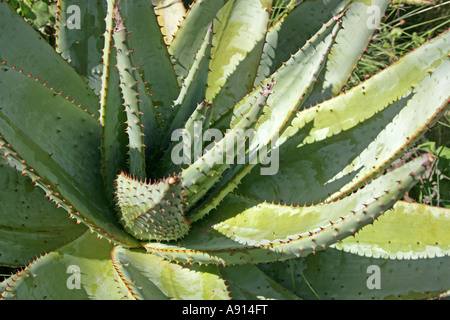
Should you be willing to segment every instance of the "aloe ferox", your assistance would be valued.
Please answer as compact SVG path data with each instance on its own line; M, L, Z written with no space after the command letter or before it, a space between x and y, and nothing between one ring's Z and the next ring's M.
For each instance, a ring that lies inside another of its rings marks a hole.
M316 0L299 2L277 21L270 21L271 0L196 0L185 14L171 42L165 39L151 0L58 1L56 45L51 47L6 1L1 0L0 11L0 265L19 268L0 284L1 299L358 299L435 298L449 290L450 210L401 200L434 161L429 153L408 160L402 155L442 114L450 100L450 32L442 33L350 90L342 90L377 28L372 21L390 5L388 0ZM230 137L245 130L254 134L240 150ZM205 139L206 131L223 134L218 140ZM174 132L190 133L190 139L174 139ZM264 175L270 158L276 170ZM371 270L378 271L378 284L374 286ZM248 161L256 153L258 161ZM193 149L203 151L192 156Z

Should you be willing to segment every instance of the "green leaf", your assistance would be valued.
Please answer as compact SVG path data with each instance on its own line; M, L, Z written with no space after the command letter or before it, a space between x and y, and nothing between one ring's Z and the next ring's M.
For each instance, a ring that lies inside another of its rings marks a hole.
M100 120L102 127L102 169L106 194L112 204L113 203L114 191L114 182L118 174L122 171L128 171L127 156L129 139L126 132L127 124L126 126L127 117L120 89L120 76L116 67L117 63L116 55L117 53L114 47L113 35L114 21L113 13L114 11L114 1L108 1L107 6L106 27L104 37L103 59L102 88L100 94Z
M194 62L194 58L197 51L203 41L203 37L206 33L217 13L224 5L229 0L217 0L213 1L197 0L190 9L181 24L169 48L169 53L171 54L174 65L174 67L180 87L186 77Z
M183 81L178 98L174 101L173 114L165 129L165 134L162 143L163 148L165 149L163 159L156 169L161 172L163 176L179 171L180 166L171 160L172 151L176 144L173 140L174 134L180 129L186 128L193 135L193 127L195 122L201 121L205 131L209 126L210 116L206 117L206 113L211 114L211 107L204 99L208 75L210 71L209 67L211 56L211 41L213 32L211 24L195 56L195 60L187 76ZM201 115L204 119L198 119Z
M265 265L261 265L261 269L274 280L304 299L312 300L323 299L356 300L393 299L419 299L436 298L450 287L450 278L447 271L450 267L450 256L427 259L414 259L394 260L363 256L329 248L326 251L295 260Z
M169 117L172 111L172 105L179 92L176 75L155 14L150 0L137 0L133 1L121 1L116 4L120 9L128 33L127 40L129 44L129 49L133 50L132 54L134 67L138 68L138 71L142 78L141 83L147 87L148 92L140 92L140 96L148 95L152 95L153 104L157 113L161 115L160 119L163 121ZM153 112L149 110L140 110L144 113L144 117L151 117ZM144 121L144 126L151 128L149 124Z
M57 23L56 28L57 32L56 37L56 50L77 72L85 78L91 88L98 94L101 89L102 59L102 54L101 50L103 46L101 37L105 29L105 19L106 3L101 0L89 1L77 0L71 1L63 0L58 2Z
M127 116L127 131L129 143L129 172L134 176L142 179L146 177L145 152L145 148L142 115L145 113L141 110L142 100L140 97L139 89L140 77L138 72L133 63L133 60L131 55L133 51L130 47L127 39L128 35L120 10L117 6L113 6L113 16L115 23L113 35L117 54L116 57L120 81L120 86L124 102L125 109Z
M97 239L96 236L87 232L75 241L62 248L47 254L37 259L24 269L1 283L0 290L0 297L4 299L31 300L83 300L87 299L112 300L124 298L122 293L127 291L124 284L120 282L117 274L114 269L110 254L113 246L106 241Z
M236 157L238 162L247 152L244 147L236 144L236 140L240 142L245 139L245 130L253 129L257 122L271 93L274 82L271 82L262 89L254 103L247 112L237 119L232 128L228 130L224 137L219 137L219 142L213 141L210 147L206 147L205 154L197 156L197 160L191 165L182 171L181 175L185 192L184 196L186 205L188 209L203 197L214 185L220 178L223 172L230 167ZM199 138L202 134L198 134L194 128L194 135L189 134L188 137L196 143ZM199 150L202 151L201 144ZM194 149L194 158L196 152Z
M114 212L108 202L104 191L101 173L100 136L101 132L98 121L63 97L44 87L39 83L10 68L3 66L0 70L0 84L3 89L0 99L0 124L2 139L2 155L17 152L19 160L23 160L27 170L32 171L38 176L38 182L45 188L52 189L51 193L57 197L61 205L67 200L67 208L84 223L104 235L114 239L127 245L136 245L136 240L129 236L121 229ZM10 94L17 91L30 93L26 95ZM6 143L12 146L7 148Z
M297 237L300 248L301 246L302 238L315 233L325 233L328 227L334 238L343 238L344 234L351 235L365 224L373 222L379 215L392 206L395 201L399 198L399 194L392 194L403 190L393 190L398 183L395 179L403 179L412 169L411 174L417 175L415 167L427 159L420 158L392 173L375 180L369 185L347 197L331 203L308 207L294 207L264 203L253 207L214 225L214 229L222 233L238 242L255 246L265 245L269 243L288 241ZM319 236L310 236L314 238L311 244L312 248L320 246ZM356 217L349 218L345 216L350 212ZM424 172L425 168L419 166L419 172ZM409 188L413 185L415 181L409 181ZM343 216L345 217L341 223L337 222ZM352 226L349 221L357 222ZM355 212L361 212L360 216ZM223 211L227 211L224 207Z
M197 105L204 100L205 92L207 85L207 81L211 56L211 41L213 32L212 25L207 31L199 48L195 56L195 60L189 72L184 80L178 97L174 102L174 116L167 134L171 135L173 131L184 127L190 116L194 111ZM163 143L163 145L167 144L168 135Z
M329 19L317 32L310 40L293 55L290 58L285 64L264 80L265 81L234 106L234 108L217 119L213 118L213 126L225 130L235 121L245 114L252 104L254 100L268 83L275 81L271 94L267 102L267 106L259 120L259 124L257 127L262 128L260 133L265 135L260 141L269 141L284 131L294 114L303 104L305 99L311 91L316 78L323 66L324 61L329 49L334 42L334 38L341 25L335 19Z
M288 61L290 57L306 44L309 39L321 28L323 24L344 9L348 1L343 0L335 1L312 0L314 1L304 1L279 20L268 30L262 56L261 61L254 84L257 85L263 81L281 67L284 62Z
M448 233L450 218L450 210L421 204L399 201L373 224L362 229L353 237L348 237L341 242L334 244L324 252L297 261L293 260L289 263L260 266L262 270L276 281L306 299L314 299L316 295L324 299L420 299L436 297L450 287L450 279L445 271L450 267L450 240ZM370 286L378 281L379 287L375 288Z
M35 16L34 22L32 23L38 27L43 27L53 20L54 23L54 16L52 15L51 8L52 6L42 1L38 2L34 2L31 9Z
M8 165L6 159L0 157L0 191L1 195L0 204L0 239L0 265L17 266L22 266L38 256L62 246L76 238L86 231L86 227L70 220L66 211L57 207L44 197L45 193L41 190L34 187L30 180Z
M174 35L178 29L179 25L183 19L186 14L186 11L182 0L152 0L152 2L155 7L155 13L158 18L158 22L161 27L161 31L164 36L164 39L167 45L171 43Z
M212 55L210 66L211 71L208 77L208 86L205 95L205 99L214 105L213 112L213 119L228 111L252 89L263 47L269 19L269 12L271 8L271 0L257 1L251 0L227 1L214 21L214 33Z
M97 113L98 109L98 104L97 97L93 91L88 88L86 83L66 61L59 56L52 47L5 2L0 2L0 28L2 31L0 34L0 59L8 66L19 70L23 69L23 73L28 75L32 73L32 77L39 80L42 84L46 83L49 88L53 88L55 93L60 93L85 109L91 114Z
M327 57L326 68L319 77L319 83L315 87L309 99L309 103L313 105L339 94L341 90L349 78L370 41L375 29L379 27L380 21L389 3L389 0L373 0L364 2L356 0L351 2L348 6L344 17L342 17L342 27L336 36L336 40Z
M337 249L369 257L388 259L416 259L440 257L450 255L450 236L448 231L450 228L450 209L429 206L421 204L398 201L390 212L389 211L382 217L371 227L363 228L355 238L347 238L341 243L332 246Z
M230 291L230 295L235 300L273 300L277 299L282 300L298 300L299 298L294 294L274 281L261 271L257 266L247 265L236 266L220 268L220 271L226 282Z
M227 288L216 266L183 266L163 260L160 257L142 252L116 247L113 252L113 259L116 270L121 274L121 279L127 281L130 292L138 299L160 299L165 296L172 299L195 300L229 300Z

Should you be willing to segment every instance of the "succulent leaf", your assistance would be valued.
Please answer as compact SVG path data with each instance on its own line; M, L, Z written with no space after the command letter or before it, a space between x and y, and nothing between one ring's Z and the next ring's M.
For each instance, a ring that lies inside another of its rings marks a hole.
M450 258L446 256L432 259L409 259L397 260L368 257L330 248L325 251L297 260L290 260L269 265L261 265L260 268L273 279L295 293L301 298L311 300L323 299L360 300L366 300L383 299L388 300L401 299L405 300L439 298L440 294L448 290L450 279L447 273L441 271L450 268Z
M117 2L117 6L124 18L124 24L128 33L127 40L129 47L132 51L131 55L134 60L132 63L143 80L139 82L146 87L148 91L139 92L141 100L146 95L151 95L156 113L160 115L160 119L163 123L172 113L172 103L176 98L179 92L179 88L173 66L154 12L151 0L137 0L135 1L121 1ZM144 119L143 124L150 129L155 130L149 123L152 118L152 112L149 110L142 110ZM150 117L146 121L145 117ZM148 132L154 134L154 131Z
M185 190L185 200L188 209L204 196L207 192L220 178L223 172L230 167L230 162L233 163L235 158L245 155L245 148L236 147L236 140L242 139L242 135L245 134L245 130L254 128L258 120L261 115L267 100L272 92L274 83L270 81L262 90L254 103L246 113L242 115L232 128L226 133L224 137L217 142L213 141L210 148L205 148L206 152L180 174L183 181L183 186ZM196 137L194 128L194 141Z
M165 43L168 45L172 42L174 35L178 29L179 25L183 19L186 14L186 11L182 0L152 0L152 2L155 7L154 11L158 19L158 22L161 27L161 31L164 36Z
M233 130L254 106L263 103L257 101L268 94L267 101L263 101L265 106L255 125L256 131L254 139L249 144L249 149L255 154L270 144L273 151L279 133L285 130L290 119L301 103L305 95L309 92L316 75L322 66L323 59L318 53L325 54L333 42L333 38L339 27L333 19L323 26L319 32L282 67L251 93L235 106L231 119L229 115L218 121L217 127L224 123L224 119L230 119ZM194 201L201 201L195 215L189 219L194 221L202 217L221 202L224 196L235 188L251 169L255 166L255 162L248 163L235 165L232 170L225 173L221 186L226 186L225 190L219 187L213 189L208 199L199 200L203 194L197 190L204 188L204 184L198 184L199 179L205 179L209 176L204 174L212 169L205 165L199 170L193 165L183 172L190 181L194 177ZM216 155L218 150L223 150L221 144L217 149L213 148L210 152ZM217 180L221 177L217 175L210 177ZM271 106L277 106L276 112ZM212 184L213 180L209 179L208 183ZM227 163L235 163L229 159ZM196 168L198 172L191 170ZM188 188L192 188L187 182ZM305 72L307 66L309 71ZM266 170L271 171L271 167ZM255 98L257 102L253 103Z
M140 105L142 100L139 97L140 95L138 91L139 75L137 70L134 66L131 57L132 51L129 46L127 38L127 31L119 9L116 5L113 9L113 16L115 24L113 36L117 53L117 66L120 77L120 86L124 101L127 118L127 132L129 139L129 169L131 174L142 179L146 176L145 153L144 136L143 129L142 114Z
M252 97L257 96L264 87L270 82L275 81L271 96L267 103L267 107L264 111L263 115L259 120L261 126L270 133L269 137L273 137L275 134L280 134L289 123L294 114L302 105L312 89L318 74L323 68L324 61L327 54L334 41L335 36L340 28L340 22L334 19L330 19L294 54L278 69L272 74L260 85L251 92L238 103L224 114L217 117L213 117L214 127L219 128L228 128L235 118L245 113L252 103Z
M197 110L196 106L204 101L205 93L209 71L209 67L211 56L211 46L213 30L211 24L195 56L195 60L182 84L178 97L174 102L173 110L174 112L173 119L167 123L171 125L165 134L165 138L163 141L163 145L169 144L169 140L175 130L188 126L187 123L194 115L192 114ZM207 121L203 121L206 129ZM172 151L170 147L168 151ZM165 153L170 155L170 152ZM172 162L167 159L167 162ZM193 119L192 121L197 121Z
M399 201L371 226L364 228L355 235L333 245L326 251L300 260L261 266L262 270L268 275L305 299L315 299L319 297L325 299L402 299L413 299L436 298L450 286L450 278L438 270L449 268L450 262L449 254L450 242L448 235L449 212L445 209L433 207L421 204ZM374 268L379 268L379 287L374 289L366 285L372 283L369 278L374 271L370 271ZM310 291L309 286L313 287L315 292ZM296 275L292 283L292 274Z
M101 0L90 1L88 4L81 0L72 1L62 0L58 2L56 43L56 50L77 72L85 78L91 88L98 94L101 89L101 79L102 71L101 36L105 29L105 2ZM75 12L80 15L75 18L73 15ZM80 11L72 11L73 7Z
M17 274L1 283L2 292L0 294L0 299L35 300L54 300L119 299L128 297L122 295L126 290L114 273L113 265L110 254L113 245L104 240L97 238L95 234L87 232L79 238L67 245L57 250L44 255L34 260L24 269Z
M229 300L227 288L216 266L182 266L164 260L156 256L133 250L128 250L120 247L116 247L113 252L113 259L116 270L122 275L121 278L128 281L130 285L129 289L137 299L162 299L161 296L173 299L194 300Z
M206 33L217 13L229 0L218 0L214 1L200 0L196 0L187 13L178 30L171 44L168 49L173 61L175 70L180 87L184 78L186 78L194 62L194 58L203 41L203 37Z
M0 182L1 194L0 205L2 209L0 213L0 239L0 265L17 266L22 266L41 254L54 250L72 241L82 234L87 228L83 225L67 219L67 214L62 208L58 208L45 198L45 192L34 187L30 180L8 164L6 158L0 157Z
M213 40L212 58L210 66L211 72L208 78L208 86L205 95L206 100L214 105L213 114L213 119L231 108L253 88L253 84L261 55L269 20L269 12L271 8L271 0L258 1L248 0L229 0L222 8L214 21L214 30L215 34Z
M35 30L31 27L5 2L1 0L0 5L0 27L2 31L0 35L0 59L3 65L16 69L45 85L56 93L60 94L69 99L92 115L98 112L98 105L97 96L90 90L86 87L86 83L80 75L56 53L54 49L39 36Z
M320 29L324 21L328 21L344 9L348 1L343 0L333 1L314 0L312 1L303 1L278 21L268 30L259 67L255 81L255 86L263 81L278 69L294 54Z
M128 169L127 155L129 139L126 132L127 124L127 116L125 112L124 103L120 87L120 76L117 67L116 51L113 38L114 28L114 1L108 1L107 6L107 12L105 20L106 24L104 36L103 59L103 71L101 81L102 86L100 94L100 121L102 128L102 153L102 170L104 181L106 194L112 204L113 203L114 187L114 182L118 174L122 171Z
M226 280L230 294L234 300L297 300L300 298L288 290L280 285L269 277L256 266L252 265L244 265L240 266L236 266L224 268L219 268L222 275Z
M419 259L441 257L450 255L450 240L448 232L450 225L450 216L449 211L443 208L429 206L421 204L398 201L392 209L375 223L372 227L361 230L355 238L347 238L340 243L332 246L337 249L369 257L388 259Z
M336 95L338 95L349 78L351 74L365 50L374 32L379 26L382 14L390 2L387 0L373 0L368 2L356 1L352 1L346 8L345 16L341 17L342 21L342 27L336 37L336 40L327 57L326 68L319 76L319 85L316 86L310 96L306 105L310 104L314 105L321 101L329 99Z
M14 145L12 152L17 153L20 160L27 159L26 165L34 171L47 186L74 208L71 213L82 216L85 223L91 228L102 231L103 236L109 235L114 239L121 239L124 244L135 245L137 242L120 228L105 197L101 174L101 160L98 151L100 147L100 130L98 122L83 110L61 96L46 88L37 82L11 68L2 65L0 72L0 84L5 91L20 90L24 92L32 92L34 95L0 95L0 125L2 132L2 154L6 156L5 144ZM17 104L29 108L27 110L16 108ZM61 145L69 145L70 148L60 149ZM52 128L51 133L46 129Z
M234 109L231 128L230 132L200 159L194 163L182 173L188 193L186 197L188 208L200 200L203 196L221 176L222 172L229 168L234 162L229 159L217 167L210 165L216 162L213 157L221 157L225 154L237 154L224 149L223 144L229 137L233 138L233 132L254 127L256 130L254 139L250 142L249 149L255 153L267 145L278 136L279 132L285 129L289 120L297 109L303 98L309 91L317 73L322 66L323 58L333 41L333 37L339 26L332 20L329 25L323 27L324 31L334 26L333 30L325 34L320 33L312 39L310 43L300 50L279 70L239 103ZM277 111L273 111L273 105L277 105ZM259 110L260 104L264 109ZM253 120L249 122L246 117ZM250 116L253 112L256 115ZM239 176L236 172L234 176Z

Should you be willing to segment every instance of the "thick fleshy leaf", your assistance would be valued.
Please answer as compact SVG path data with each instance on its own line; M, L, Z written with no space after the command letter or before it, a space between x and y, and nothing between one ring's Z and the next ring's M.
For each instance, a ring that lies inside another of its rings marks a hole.
M183 187L185 188L184 197L187 208L191 207L208 192L220 178L223 172L231 166L237 157L237 162L241 162L246 155L247 151L241 142L245 140L245 130L252 130L255 126L263 111L267 100L272 92L273 82L270 83L263 87L256 100L249 110L239 118L231 129L222 137L217 137L218 141L213 141L209 147L206 147L203 155L196 155L196 151L194 148L194 156L195 162L182 171L180 175L183 181ZM196 143L200 137L204 137L202 133L198 133L194 123L193 134L188 131L189 143ZM200 154L202 150L202 146L200 142ZM222 134L216 129L215 133ZM210 106L206 104L206 109Z
M326 66L319 75L313 90L305 105L315 104L338 94L350 75L368 44L375 29L379 26L379 22L389 2L388 0L354 1L317 0L313 1L303 1L271 27L267 34L266 41L255 85L259 84L266 77L273 73L315 33L320 29L321 24L332 18L342 20L342 27L336 35L336 40L327 57Z
M161 299L165 297L173 299L194 300L229 300L227 288L216 266L182 266L164 260L154 255L142 252L124 249L120 247L116 247L112 255L115 267L121 278L127 285L131 294L138 299Z
M391 259L407 259L430 258L446 256L450 256L450 209L429 206L422 204L398 201L392 209L377 221L372 227L368 227L361 230L356 237L343 240L344 242L332 245L337 249L352 253L376 258Z
M372 223L379 216L388 209L411 188L425 171L430 160L425 156L414 160L391 172L382 176L352 195L334 202L310 207L294 207L264 203L230 195L215 213L194 224L189 234L177 244L148 243L143 246L150 252L170 259L185 262L235 264L267 262L303 256L321 250L338 241L354 234L365 225Z
M237 266L219 268L220 271L228 286L228 290L230 291L230 296L235 300L297 300L300 298L280 285L262 272L257 266L247 265Z
M436 297L450 288L450 278L446 271L450 265L450 240L448 236L450 213L449 209L433 207L421 204L399 201L373 224L362 229L357 234L331 246L327 251L303 259L270 265L264 265L260 267L276 281L295 292L301 297L308 299L322 298L327 299L417 299Z
M12 68L14 67L18 70L23 70L23 74L32 74L33 78L53 89L55 93L60 93L85 109L91 114L97 113L98 109L98 104L97 97L93 91L89 89L87 84L66 61L63 60L47 42L10 7L7 2L3 1L0 4L0 28L2 31L0 34L0 59L3 63Z
M209 67L211 56L211 44L213 31L212 24L207 31L199 48L195 56L195 60L185 79L183 81L179 95L173 104L173 114L166 127L165 134L162 144L165 148L169 145L175 130L185 128L186 122L192 118L193 114L196 109L197 105L204 101L205 93L207 86L207 80L209 72L210 72ZM167 162L173 164L167 157L170 155L173 145L172 145L165 154L166 159L162 162ZM166 166L170 166L170 164L163 163Z
M412 259L396 260L362 256L334 249L329 247L326 251L303 258L259 266L263 271L273 279L296 294L301 298L310 300L325 299L323 300L334 299L370 300L377 299L416 299L437 298L442 293L447 291L450 286L450 278L448 272L450 265L450 256L425 259Z
M450 86L450 64L448 60L450 32L447 32L406 56L400 61L348 92L309 109L299 112L289 127L279 140L279 170L276 174L263 176L257 174L249 175L243 180L237 192L243 195L268 201L283 202L303 205L333 199L349 191L392 160L408 145L414 141L430 124L434 122L448 103ZM254 170L258 171L259 164Z
M24 269L1 283L0 290L0 298L6 299L31 300L57 300L114 299L131 298L122 294L127 291L124 284L120 282L111 260L111 252L113 245L104 240L97 239L95 234L87 232L78 239L56 251L47 254L37 259Z
M103 43L101 38L105 28L105 18L106 2L102 0L87 1L79 0L72 1L62 0L58 2L57 23L56 28L57 32L56 37L56 49L67 62L81 75L85 77L90 86L96 93L100 93L102 68L102 51Z
M0 158L0 208L0 265L17 266L24 266L39 255L59 248L75 239L87 230L85 226L72 221L62 208L58 208L44 197L45 193L41 190L34 187L29 178L21 175L19 171L9 166L4 158Z
M329 1L325 0L314 0L312 1L304 1L279 20L268 30L259 68L255 83L257 85L281 67L284 62L288 61L292 54L294 54L321 28L323 24L344 9L348 1L342 0L337 1L333 0Z
M145 92L139 92L140 76L136 67L135 67L132 55L134 51L130 46L128 35L128 30L124 24L125 20L129 16L122 17L122 10L115 4L113 8L113 16L115 24L113 35L116 51L117 68L119 73L121 91L127 116L127 132L129 144L129 167L128 172L133 175L142 179L146 177L145 152L144 132L143 131L144 124L142 115L144 114L142 106L142 101L149 101ZM116 1L109 1L109 6Z
M114 47L113 33L114 23L114 1L108 1L107 6L107 14L105 19L106 25L104 36L103 59L102 88L100 92L100 120L102 127L102 169L106 193L112 204L114 193L114 182L118 174L123 170L128 170L127 162L128 140L128 136L126 132L126 126L127 116L125 112L124 104L120 88L120 76L116 66L117 62L116 57L117 53Z
M206 33L217 13L224 5L229 0L217 0L213 1L203 0L197 0L189 10L185 18L182 22L169 48L169 52L171 55L174 63L174 67L178 80L180 86L186 77L194 62L194 58L197 51L203 41L203 37Z
M214 22L214 32L212 56L210 67L211 71L208 77L208 86L205 95L205 99L214 105L212 118L216 118L230 109L248 93L252 90L263 47L269 19L269 12L271 8L271 0L256 1L252 0L232 0L223 6Z
M390 1L388 0L377 0L365 1L353 0L348 6L344 17L342 17L342 28L336 36L336 40L327 57L326 68L319 76L318 83L314 88L306 105L312 104L313 105L328 99L338 94L349 78L370 41L375 29L379 27L380 21Z
M156 17L151 0L137 0L133 1L117 1L117 5L121 12L127 32L127 40L131 53L131 57L134 59L133 64L140 74L142 79L141 84L145 84L149 92L139 92L141 96L147 95L151 95L156 112L162 116L160 118L162 122L171 114L172 108L172 103L178 95L179 89L175 72ZM140 110L144 113L143 118L152 116L153 110ZM144 120L144 126L154 129L151 125Z
M138 243L123 231L117 221L114 212L108 202L104 191L101 173L100 136L101 132L98 121L63 97L46 88L39 83L12 69L4 66L0 68L0 84L3 89L0 98L0 117L1 151L3 155L18 153L18 161L25 160L20 165L26 167L17 169L31 171L38 176L39 183L59 200L60 205L66 205L72 213L85 224L106 236L130 246ZM29 94L12 94L15 92L28 92Z
M262 116L260 117L258 126L262 129L260 134L266 134L264 141L268 140L283 131L290 121L294 114L302 105L312 89L318 74L323 69L325 59L331 46L333 45L335 36L340 28L340 22L331 18L294 54L278 69L263 82L246 96L230 110L226 113L213 118L213 126L225 130L227 129L245 113L253 102L255 98L268 83L275 81L270 98Z
M392 206L399 194L392 195L400 190L392 191L397 183L397 179L404 180L400 177L408 176L410 169L413 176L425 171L423 167L416 173L414 168L426 159L420 158L398 170L394 174L385 176L374 181L369 185L353 194L337 201L317 206L292 208L294 207L271 204L260 204L233 217L214 225L214 229L224 234L237 242L257 246L280 241L288 241L294 237L296 233L301 235L299 239L309 234L312 238L311 247L319 246L320 240L315 235L319 229L321 233L325 233L328 227L334 238L343 238L342 233L353 234L355 229L361 228L364 224L373 222L376 218L388 208ZM355 215L353 227L348 222L353 219L344 218L342 224L336 223L347 212L351 212ZM358 216L357 211L361 211L362 215Z
M322 99L342 85L373 30L359 29L372 16L368 8L386 5L387 0L304 1L296 8L310 8L301 13L307 35L301 50L278 49L289 55L278 67L271 66L271 50L265 51L261 69L274 67L264 79L254 81L265 38L268 12L259 8L269 7L270 0L197 0L184 21L168 54L150 0L96 0L84 7L81 18L103 17L107 5L104 57L99 123L94 115L98 101L84 80L95 54L87 28L79 30L81 43L74 44L67 35L67 52L76 57L78 44L87 50L88 64L79 64L81 76L44 44L25 22L0 0L0 24L9 35L1 35L0 64L0 180L5 180L0 201L10 200L0 214L0 233L20 243L18 255L12 246L5 249L8 264L16 264L44 251L54 250L32 262L26 269L0 283L0 299L223 299L355 298L429 298L449 289L448 215L439 209L402 203L394 205L420 177L433 159L428 155L411 161L396 169L383 170L436 119L450 100L449 32L433 40L367 82L346 93L305 110L314 88ZM124 174L118 177L118 207L114 209L112 183L119 170L158 178L163 176L160 164L167 147L164 136L170 129L175 107L183 108L182 124L191 135L196 135L194 120L216 129L254 129L257 137L244 152L248 156L271 145L272 166L278 173L261 178L265 163L209 163L219 151L236 151L233 139L211 144L197 162L178 168L177 174L151 184L132 180ZM130 171L125 165L129 129L136 133L129 142L139 142L139 157L132 156ZM217 26L211 72L207 72L210 41L203 38L212 22ZM69 2L60 0L60 20L71 24ZM290 259L299 257L302 265L291 259L287 265L253 266L246 264ZM272 30L297 23L292 12ZM42 86L41 72L56 84L56 91ZM157 224L155 236L143 237L138 233ZM210 79L206 101L203 96L207 75ZM71 224L63 210L83 225ZM49 55L22 51L34 47ZM36 66L36 75L26 77L31 67ZM121 225L117 210L121 209L125 223ZM126 227L139 222L138 232ZM220 80L214 75L218 70L225 71ZM213 103L217 112L210 123ZM44 197L58 205L50 208ZM91 26L104 25L102 18ZM357 48L345 43L354 39ZM28 210L39 214L30 219ZM204 53L206 59L192 59ZM268 43L276 44L275 35ZM28 39L31 47L21 44ZM75 0L76 8L84 3ZM240 191L235 190L244 178ZM233 47L236 38L240 48ZM396 211L386 213L393 206Z
M161 31L164 36L164 38L166 45L170 45L176 32L178 29L179 25L184 18L186 11L182 0L152 0L152 2L155 7L155 13L158 19L158 22L161 27Z

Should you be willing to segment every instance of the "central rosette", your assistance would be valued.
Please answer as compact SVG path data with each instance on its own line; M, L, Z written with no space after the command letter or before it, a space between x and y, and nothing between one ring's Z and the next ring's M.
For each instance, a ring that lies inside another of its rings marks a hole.
M120 209L121 221L126 231L131 234L137 239L146 241L151 240L165 241L178 239L185 235L189 229L189 222L184 218L183 191L180 177L171 177L157 181L151 184L136 180L122 173L118 176L117 181L116 200Z

